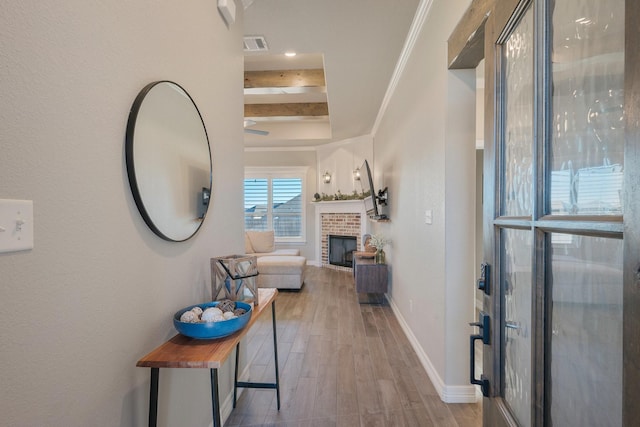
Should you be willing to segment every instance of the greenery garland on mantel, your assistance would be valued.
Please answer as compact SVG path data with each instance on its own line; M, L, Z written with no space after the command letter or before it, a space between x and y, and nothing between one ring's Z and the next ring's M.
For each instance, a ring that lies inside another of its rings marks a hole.
M339 190L336 191L338 192L333 195L329 195L325 193L315 193L313 202L334 201L362 200L369 196L371 194L370 191L362 192L358 193L355 189L352 194L344 194Z

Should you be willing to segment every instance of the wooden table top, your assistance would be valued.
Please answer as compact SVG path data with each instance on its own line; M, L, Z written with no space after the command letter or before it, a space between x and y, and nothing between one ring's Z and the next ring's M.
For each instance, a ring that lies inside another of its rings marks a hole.
M353 255L355 258L374 258L375 256L375 252L361 251L355 251L354 250Z
M195 339L178 334L139 360L135 366L141 367L162 368L220 368L224 362L235 348L237 344L244 336L262 313L275 299L278 293L277 288L258 288L259 305L253 307L253 313L247 325L242 329L227 337L207 340Z

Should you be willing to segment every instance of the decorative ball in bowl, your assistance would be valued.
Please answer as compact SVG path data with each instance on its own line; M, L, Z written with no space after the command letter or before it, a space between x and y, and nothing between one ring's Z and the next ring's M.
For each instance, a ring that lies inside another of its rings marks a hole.
M186 336L197 339L212 339L225 337L234 333L245 327L249 320L252 314L252 305L243 302L224 300L204 303L190 306L182 309L175 313L173 320L174 326L178 332Z

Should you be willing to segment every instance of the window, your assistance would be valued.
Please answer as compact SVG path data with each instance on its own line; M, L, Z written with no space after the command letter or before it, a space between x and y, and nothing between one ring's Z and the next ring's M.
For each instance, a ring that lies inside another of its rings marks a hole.
M304 195L306 168L247 168L245 171L244 192L245 230L274 230L276 242L305 242L305 210Z

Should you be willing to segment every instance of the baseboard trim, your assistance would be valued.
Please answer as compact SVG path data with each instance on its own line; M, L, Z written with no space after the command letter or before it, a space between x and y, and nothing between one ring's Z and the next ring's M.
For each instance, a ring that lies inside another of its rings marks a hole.
M399 309L391 297L387 293L387 299L401 327L418 357L422 365L433 384L441 400L446 403L473 403L477 402L476 387L472 385L458 386L446 385L440 376L427 355L410 328Z
M445 386L445 389L443 391L444 398L441 399L446 403L475 403L479 400L476 391L476 386L469 385L467 386Z

